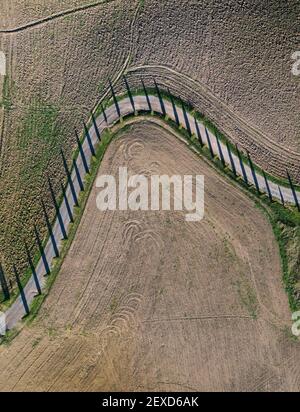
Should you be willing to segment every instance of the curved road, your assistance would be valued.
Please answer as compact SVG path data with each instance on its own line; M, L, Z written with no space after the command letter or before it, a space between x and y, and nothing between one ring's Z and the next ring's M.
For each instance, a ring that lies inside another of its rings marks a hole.
M237 173L242 179L245 174L249 183L254 184L254 178L250 167L245 164L243 171L238 157L233 152L231 160L226 145L216 139L215 135L211 132L207 130L203 124L188 113L184 116L182 108L176 105L176 110L179 122L182 128L188 129L188 123L192 133L196 135L198 131L204 144L209 145L209 140L212 152L220 158L223 158L228 168L232 168L232 161ZM135 111L151 112L150 108L155 112L163 114L161 102L157 96L149 94L147 100L146 96L140 95L133 98ZM13 328L23 317L25 312L20 295L8 310L5 312L7 329ZM113 104L106 109L105 113L107 120L102 113L96 119L96 124L100 134L108 127L117 123L120 119L116 106ZM132 103L129 97L124 97L118 102L118 106L121 117L134 113ZM37 292L33 277L31 277L24 289L24 291L28 304L32 302ZM36 272L42 288L45 284L46 280L45 276L46 272L42 259L41 258L36 268ZM285 202L295 205L295 200L291 189L281 186L280 189ZM55 254L50 238L45 248L45 254L51 268ZM53 229L53 233L60 250L62 239L62 235L58 219L56 219ZM59 209L67 231L70 222L66 204L64 201ZM82 145L88 166L90 165L92 156L90 145L86 137ZM176 115L173 107L170 101L163 99L165 110L168 117L175 121ZM281 197L278 185L268 180L269 189L272 194L273 198L280 200ZM263 176L257 174L257 183L261 192L267 193L268 189L265 180ZM75 161L83 181L86 173L80 153ZM96 130L93 124L89 129L90 138L94 147L98 144L98 140ZM71 190L68 184L66 191L66 195L72 209L75 204ZM80 188L74 169L71 176L73 182L74 188L78 196ZM298 191L297 196L300 203L300 194Z

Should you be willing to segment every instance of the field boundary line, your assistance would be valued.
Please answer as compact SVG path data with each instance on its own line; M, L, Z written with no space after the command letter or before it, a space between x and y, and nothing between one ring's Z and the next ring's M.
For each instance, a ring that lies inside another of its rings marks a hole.
M31 21L22 25L12 28L4 29L0 29L0 34L12 34L24 31L25 30L42 25L53 20L60 18L83 11L97 7L104 4L115 2L117 0L101 0L95 2L79 6L49 15L36 20Z

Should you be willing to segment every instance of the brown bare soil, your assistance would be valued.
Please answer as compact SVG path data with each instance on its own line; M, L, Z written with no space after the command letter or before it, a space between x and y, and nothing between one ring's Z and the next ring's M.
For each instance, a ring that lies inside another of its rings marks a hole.
M100 212L96 207L97 188L92 191L75 239L56 281L37 318L30 326L26 326L8 347L0 346L0 390L221 390L288 391L300 389L299 342L292 341L289 333L290 317L287 299L282 286L279 253L270 225L263 214L244 193L212 168L167 131L148 121L123 131L121 136L112 142L101 165L99 173L117 175L119 166L127 166L131 173L156 174L205 174L205 218L197 223L186 222L182 212Z
M28 23L42 20L51 16L55 18L62 14L72 11L76 12L78 8L90 5L94 5L95 7L99 4L107 2L107 0L68 0L60 1L62 0L34 0L30 1L24 0L1 0L0 30L13 30L20 27L26 26ZM109 1L115 1L113 0L108 0Z
M300 161L300 119L299 115L300 99L300 83L298 78L291 73L293 51L299 49L298 34L298 18L300 11L300 2L290 1L284 9L278 2L247 1L177 0L166 1L155 0L146 2L138 20L135 35L135 51L132 76L156 77L157 81L168 86L208 116L224 132L234 141L250 152L256 162L272 173L286 177L286 169L291 170L296 179L300 181L299 165Z

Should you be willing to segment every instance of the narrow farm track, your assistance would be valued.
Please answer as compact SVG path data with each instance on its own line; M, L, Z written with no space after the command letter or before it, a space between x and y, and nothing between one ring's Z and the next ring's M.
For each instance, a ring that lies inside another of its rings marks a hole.
M0 28L0 34L12 34L24 31L29 29L38 27L46 23L51 22L57 19L61 18L84 11L95 8L107 3L112 3L116 0L103 0L99 1L93 2L62 11L61 11L39 19L25 23L16 27L8 28L6 29Z
M0 346L0 390L68 391L153 390L215 390L296 391L300 390L299 344L291 341L286 331L290 317L287 299L281 284L281 272L278 248L268 221L243 192L188 149L160 119L148 120L136 117L129 129L124 130L110 145L100 166L99 173L117 175L119 166L126 166L131 174L203 174L205 178L205 218L199 222L186 222L182 212L135 212L129 211L99 212L96 206L97 187L93 188L74 241L50 293L33 323L25 327L9 346Z
M102 133L109 125L112 126L120 121L120 118L132 114L134 111L142 113L149 111L162 114L164 112L173 120L178 122L183 128L188 129L208 146L214 155L224 159L224 161L229 168L234 168L239 176L250 184L256 184L262 193L271 193L272 198L281 200L281 195L286 203L295 203L295 197L296 195L299 203L299 193L295 192L293 193L291 189L283 186L279 187L278 185L258 174L254 174L250 166L241 163L240 158L235 153L230 154L225 144L217 139L215 135L206 128L203 123L197 120L190 114L184 111L183 107L179 107L166 99L162 99L154 95L147 94L135 96L134 98L126 97L121 98L119 102L111 105L94 120L82 145L82 149L86 162L86 166L81 154L77 157L76 164L82 181L86 173L86 167L90 165L92 153L89 145L96 146L98 142L97 131ZM21 320L25 313L24 305L20 296L6 312L7 328L11 329ZM74 169L71 178L73 183L67 187L66 194L70 207L73 208L76 203L74 196L74 191L78 195L82 189L75 170ZM31 304L36 294L37 289L33 276L27 284L24 290L24 293L28 304ZM60 220L58 218L53 227L53 234L59 250L62 243L62 232ZM56 256L55 249L50 238L45 248L45 256L48 262L50 269L54 257ZM41 257L36 269L37 276L42 287L45 285L45 276L46 271L45 264ZM65 201L60 208L60 215L67 232L70 221ZM143 147L143 142L137 143ZM167 127L164 122L162 126Z

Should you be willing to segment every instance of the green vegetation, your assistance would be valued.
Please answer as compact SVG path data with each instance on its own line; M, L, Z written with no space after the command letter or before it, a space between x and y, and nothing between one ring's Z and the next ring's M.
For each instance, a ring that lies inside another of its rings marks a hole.
M300 228L299 215L290 214L290 219L288 219L289 215L285 212L284 215L277 205L272 205L270 210L265 209L273 228L274 233L278 243L281 259L283 275L283 283L289 299L289 304L292 312L300 310L300 290L299 286L300 278Z
M45 180L45 172L50 161L53 156L59 159L60 153L60 149L62 134L58 124L59 108L46 104L39 99L35 99L30 105L20 127L17 132L18 139L17 142L21 157L26 155L27 161L19 171L20 185L28 188L34 192L36 188L43 187Z
M15 287L12 289L10 289L10 299L8 300L4 300L4 296L2 290L0 292L0 311L4 311L15 302L19 294L19 291L15 284ZM24 288L32 274L30 269L28 268L22 276L20 280L21 280L21 284ZM37 258L35 262L37 265Z
M59 129L57 125L57 120L59 113L59 108L44 102L38 98L31 102L27 112L24 117L21 127L18 130L18 148L23 151L32 150L33 145L38 142L42 144L43 148L43 153L40 154L41 158L36 161L36 155L35 158L34 169L33 174L35 175L42 170L42 166L49 158L49 152L52 152L57 147L61 137ZM28 173L27 168L22 173Z
M7 177L1 195L3 199L7 198L14 201L14 214L11 219L9 230L2 224L0 232L1 243L5 243L7 258L4 262L4 268L9 280L13 280L11 266L13 258L19 270L22 274L22 282L27 281L30 275L26 270L27 262L24 245L25 238L31 250L35 242L30 230L36 222L41 228L41 234L43 238L47 229L40 225L40 221L44 222L40 202L41 197L46 198L47 186L45 185L47 173L51 167L56 168L54 162L58 163L61 158L59 152L63 135L58 123L59 108L47 104L37 97L28 107L17 130L17 147L12 157L27 159L20 168L16 166L11 176L11 187ZM18 291L12 290L12 300L13 302ZM5 209L5 203L2 214L11 212ZM0 305L0 309L8 305L8 301L4 305ZM53 218L54 209L49 217ZM26 221L31 223L27 225L22 224ZM26 196L22 195L26 189ZM60 174L59 169L55 174Z

